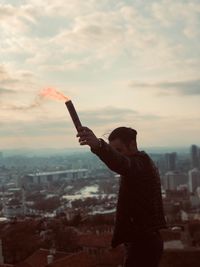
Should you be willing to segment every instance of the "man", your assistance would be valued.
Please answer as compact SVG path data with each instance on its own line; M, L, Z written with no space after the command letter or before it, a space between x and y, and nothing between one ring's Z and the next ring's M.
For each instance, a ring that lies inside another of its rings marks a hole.
M96 154L111 170L121 175L114 231L112 241L112 247L115 247L123 243L125 247L125 254L124 267L157 267L159 263L163 250L163 242L158 229L166 228L166 224L163 211L161 192L160 180L158 172L154 164L148 155L144 152L138 151L136 139L137 131L131 128L119 127L112 131L108 138L109 145L102 139L97 138L93 132L88 127L81 127L77 135L80 145L89 145L92 152Z

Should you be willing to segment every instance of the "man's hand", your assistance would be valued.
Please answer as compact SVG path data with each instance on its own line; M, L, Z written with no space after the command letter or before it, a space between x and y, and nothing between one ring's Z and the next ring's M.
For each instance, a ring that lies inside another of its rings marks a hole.
M87 127L80 127L78 131L77 137L79 137L79 141L80 145L87 145L94 149L100 147L100 142L99 140L95 135L92 130L91 130Z

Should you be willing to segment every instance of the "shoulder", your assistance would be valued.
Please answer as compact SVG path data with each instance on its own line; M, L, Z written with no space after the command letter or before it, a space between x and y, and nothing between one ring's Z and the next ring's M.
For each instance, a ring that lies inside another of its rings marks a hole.
M144 170L149 168L150 167L154 166L154 163L149 155L144 151L140 151L136 152L134 155L133 154L130 158L132 166L136 167L137 169Z
M143 161L143 162L147 161L151 161L151 159L149 155L144 151L138 151L133 155L132 154L131 159L137 161Z

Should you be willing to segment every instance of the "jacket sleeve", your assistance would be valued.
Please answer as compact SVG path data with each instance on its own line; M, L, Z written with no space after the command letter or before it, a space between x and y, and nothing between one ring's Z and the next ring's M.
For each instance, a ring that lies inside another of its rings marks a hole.
M108 167L108 168L117 173L123 176L126 176L133 172L135 168L142 168L142 162L141 162L138 160L133 160L123 155L114 149L108 144L103 140L102 141L101 139L102 143L101 147L94 149L91 148L91 151L99 157Z

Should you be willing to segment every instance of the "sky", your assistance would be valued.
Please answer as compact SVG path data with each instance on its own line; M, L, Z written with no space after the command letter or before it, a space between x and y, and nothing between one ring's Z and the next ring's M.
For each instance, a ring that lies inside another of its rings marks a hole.
M77 110L83 125L91 128L98 137L106 138L113 129L120 126L126 126L134 128L138 131L138 140L139 146L147 147L170 146L188 146L192 144L200 144L200 40L200 0L160 0L156 1L126 0L54 0L0 0L0 150L6 149L29 148L63 148L78 147L76 132L64 103L48 99L39 99L38 94L43 88L52 87L62 92L72 100Z

